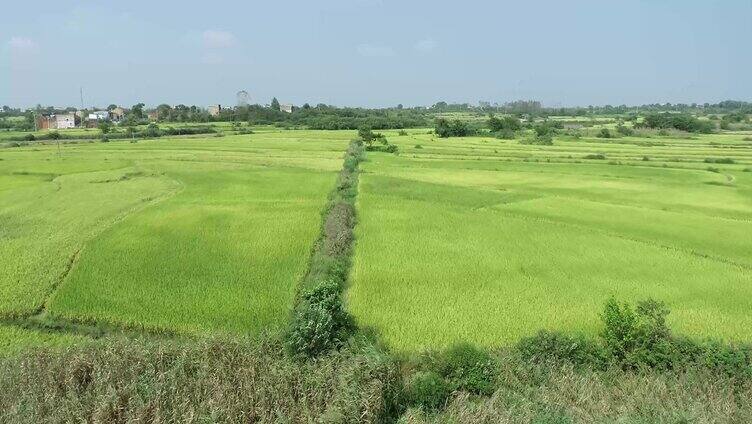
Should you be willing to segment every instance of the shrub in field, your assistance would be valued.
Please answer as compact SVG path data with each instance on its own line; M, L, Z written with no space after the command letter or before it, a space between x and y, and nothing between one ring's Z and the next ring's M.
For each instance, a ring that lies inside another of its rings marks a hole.
M602 128L598 134L597 137L602 138L611 138L611 134L609 130L606 128Z
M28 134L23 137L23 139L26 141L35 141L36 138L35 138L34 134Z
M536 363L568 362L576 366L594 366L599 367L606 362L606 351L593 340L580 336L572 336L553 331L541 330L534 336L523 338L517 343L517 348L524 360Z
M417 144L413 147L416 149L423 149L423 146L419 144Z
M57 140L61 139L61 134L57 131L52 131L48 133L48 138L51 140Z
M707 171L715 173L719 173L720 171L720 169L715 167L710 166L706 168Z
M431 371L425 372L418 372L411 376L406 385L405 391L406 399L409 404L422 407L424 410L435 411L442 409L445 405L452 391L448 383L439 375L435 372Z
M288 349L294 356L314 357L339 347L347 340L355 329L354 320L346 311L340 297L340 288L338 283L326 281L321 283L313 289L304 293L302 297L302 304L297 308L286 337Z
M496 138L501 139L514 139L515 137L515 133L513 130L507 129L503 129L495 133Z
M706 163L727 164L733 164L736 162L731 158L705 158L704 161Z
M603 154L590 154L583 156L583 159L598 160L605 160L606 158L607 157Z
M634 130L631 128L627 127L623 125L618 125L616 128L618 133L624 136L630 136L634 135Z
M450 121L444 118L438 118L435 123L435 134L442 138L451 137L463 137L471 135L475 132L471 129L467 122L457 119Z
M612 359L624 367L635 368L643 366L667 368L671 361L672 348L670 339L671 333L666 323L666 317L670 312L663 303L649 299L638 303L634 311L628 303L620 304L611 298L607 303L602 316L604 323L604 328L601 335Z
M449 348L438 356L434 365L435 371L445 379L453 390L460 390L479 395L490 395L494 391L497 375L497 367L494 360L487 351L476 347L468 343L460 343Z
M647 156L643 156L642 159L642 161L648 161L651 159Z
M406 136L408 135L407 130L406 132L403 128L402 130L399 130L398 133L399 136Z
M529 138L524 138L519 141L520 144L531 145L541 145L548 146L553 145L553 138L551 134L544 134L542 135L537 135L533 137Z

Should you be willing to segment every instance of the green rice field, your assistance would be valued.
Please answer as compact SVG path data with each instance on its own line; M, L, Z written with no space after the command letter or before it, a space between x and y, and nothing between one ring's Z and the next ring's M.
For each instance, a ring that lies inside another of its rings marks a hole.
M746 341L752 337L752 181L752 143L735 134L699 136L692 139L662 138L583 139L557 138L553 146L522 145L518 141L479 137L439 139L418 130L405 135L388 134L389 140L400 147L401 155L370 154L362 170L358 206L357 246L348 303L360 325L375 328L387 344L399 350L417 350L468 341L489 347L505 345L545 328L593 335L599 331L598 315L609 296L629 301L652 297L666 302L671 309L670 325L681 334ZM706 163L719 158L732 158L733 164ZM586 159L590 155L602 155L603 159Z
M260 329L280 327L287 321L297 283L306 269L310 248L319 231L321 212L341 164L343 151L352 134L269 130L245 136L169 138L131 142L64 144L60 150L53 144L0 150L0 262L0 315L5 318L28 316L41 311L52 317L85 323L108 323L136 328L194 333L201 332L257 333Z
M608 297L631 301L654 297L671 307L670 326L685 335L749 341L752 331L752 207L752 144L745 134L728 133L687 137L556 138L553 146L539 146L487 137L437 139L428 129L414 129L401 136L395 131L384 132L401 153L368 152L361 168L357 205L356 248L345 304L360 326L375 329L389 346L399 351L414 351L467 341L488 347L507 345L545 328L592 335L600 331L598 315ZM322 214L353 131L283 130L264 126L247 135L167 137L152 140L37 144L0 150L0 319L11 322L37 315L58 321L185 334L250 334L284 328L320 227ZM1 352L29 345L55 346L81 342L81 337L14 327L7 323L0 326Z

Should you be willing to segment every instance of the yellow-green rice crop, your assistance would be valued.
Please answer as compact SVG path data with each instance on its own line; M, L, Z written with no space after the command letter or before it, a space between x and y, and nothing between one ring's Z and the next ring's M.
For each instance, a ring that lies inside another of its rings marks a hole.
M508 344L543 328L588 333L598 332L598 313L609 296L630 300L652 297L667 302L672 311L670 324L679 332L695 336L747 340L752 336L752 190L752 175L739 164L752 164L752 153L739 136L711 135L692 140L627 138L604 141L595 139L561 140L549 147L522 145L516 141L477 137L441 140L414 130L406 136L388 135L390 142L400 145L401 156L370 153L364 166L358 200L359 219L354 270L348 296L349 306L361 325L376 327L389 345L401 350L441 347L462 340L489 346ZM709 172L703 158L733 156L736 163ZM607 160L581 160L587 153L602 153Z
M46 302L46 309L52 316L86 322L108 322L135 327L195 332L200 331L256 332L263 327L281 325L287 318L295 287L305 267L312 244L318 232L321 210L334 183L350 133L267 130L244 136L177 138L147 141L63 145L59 156L56 146L0 150L3 167L2 177L8 189L0 192L4 199L20 199L26 203L3 201L0 216L6 218L1 228L7 240L24 240L16 247L3 240L3 259L16 272L1 275L0 290L11 294L0 301L7 315L27 314L40 307L56 285L60 285ZM32 266L25 263L27 256L36 259ZM33 179L37 192L27 189Z

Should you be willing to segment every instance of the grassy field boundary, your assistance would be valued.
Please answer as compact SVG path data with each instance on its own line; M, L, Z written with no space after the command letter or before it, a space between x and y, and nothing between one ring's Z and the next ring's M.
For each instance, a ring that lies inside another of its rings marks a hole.
M305 357L314 357L343 346L356 330L354 319L347 312L344 305L343 295L347 285L352 263L352 255L354 248L354 229L356 222L355 200L358 188L359 163L363 160L364 150L362 140L356 139L351 142L345 154L343 164L335 186L322 213L321 233L312 248L307 271L298 286L288 329L285 336L289 352L294 356Z

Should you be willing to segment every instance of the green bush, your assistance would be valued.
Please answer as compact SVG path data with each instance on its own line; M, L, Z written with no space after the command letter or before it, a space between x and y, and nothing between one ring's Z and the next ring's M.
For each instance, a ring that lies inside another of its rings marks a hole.
M401 136L406 136L408 135L407 131L406 131L403 129L402 129L398 131L398 135Z
M607 303L602 316L604 323L604 328L601 334L607 350L614 361L626 368L638 368L642 366L666 368L670 366L672 357L671 333L666 323L666 317L670 312L663 303L650 299L639 302L634 311L628 303L620 304L611 298Z
M611 134L609 130L606 128L602 128L598 134L597 137L602 138L611 138Z
M35 138L34 134L28 134L23 137L24 142L25 141L35 141L36 138Z
M736 162L731 158L705 158L704 161L706 163L727 164L733 164Z
M478 348L468 343L460 343L451 347L438 357L435 364L435 371L447 380L453 390L460 390L479 395L489 395L493 393L497 377L497 366L494 360L487 351Z
M515 137L515 133L513 130L509 129L503 129L496 132L495 133L495 137L499 139L514 139Z
M475 132L471 129L467 122L457 119L449 121L448 119L440 118L435 121L435 134L442 138L451 137L463 137L471 135Z
M598 160L605 160L606 158L607 157L603 154L590 154L583 156L583 159Z
M354 321L344 308L340 296L340 286L334 282L326 281L321 283L313 289L304 293L301 300L302 304L298 307L286 335L287 345L290 353L296 356L314 357L339 347L348 339L355 329Z
M623 125L618 125L616 129L618 133L624 136L630 136L634 135L634 130L630 128Z
M577 366L594 366L599 367L606 362L606 354L601 346L594 341L581 336L571 336L558 332L541 330L534 336L523 338L517 343L517 349L524 360L537 363L567 362Z
M407 400L409 404L419 406L428 411L436 411L442 409L445 405L452 391L448 383L439 375L435 372L431 371L424 372L420 371L412 375L406 385L405 391Z

